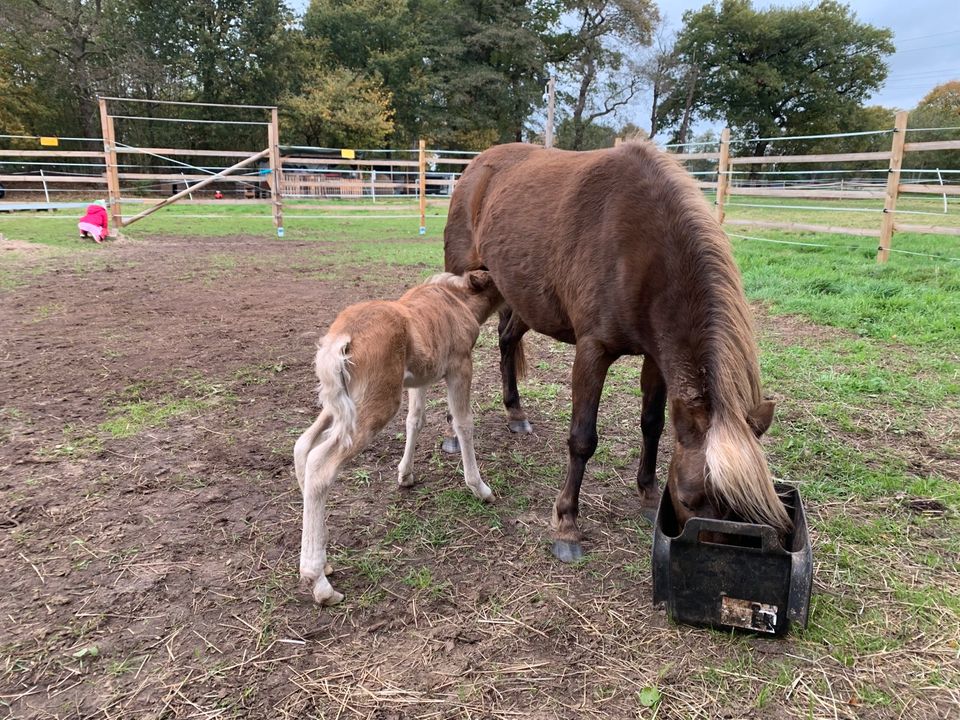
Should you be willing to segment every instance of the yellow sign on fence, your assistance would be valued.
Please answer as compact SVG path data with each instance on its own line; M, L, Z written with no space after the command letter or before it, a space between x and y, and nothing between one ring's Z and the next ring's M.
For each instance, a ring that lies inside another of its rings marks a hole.
M46 147L57 147L59 144L59 139L56 137L40 137L40 145Z
M351 149L341 149L341 157L345 159L355 159L355 150Z

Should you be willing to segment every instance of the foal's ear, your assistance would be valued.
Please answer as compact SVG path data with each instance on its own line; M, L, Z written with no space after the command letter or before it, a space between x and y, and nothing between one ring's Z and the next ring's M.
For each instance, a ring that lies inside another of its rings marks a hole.
M767 399L762 401L748 413L747 421L757 438L760 438L768 429L772 423L775 406L775 401Z
M672 400L670 410L678 440L682 445L691 446L702 442L708 428L709 420L706 408L702 405L687 405L678 400Z
M466 276L469 288L479 293L489 287L492 283L492 279L488 271L482 270L476 270L468 272Z

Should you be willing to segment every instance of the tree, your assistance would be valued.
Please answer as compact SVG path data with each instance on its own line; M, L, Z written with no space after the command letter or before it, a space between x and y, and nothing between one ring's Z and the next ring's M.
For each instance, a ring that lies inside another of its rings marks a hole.
M689 70L660 110L660 122L680 129L689 118L724 121L738 136L757 137L839 132L849 130L863 99L880 86L888 73L883 57L893 51L891 31L859 22L849 8L832 0L823 0L816 6L755 10L749 0L723 0L722 5L710 5L684 15L684 25L677 39L677 57ZM750 151L763 155L769 142L759 141Z
M656 31L651 55L640 65L640 73L650 88L651 94L650 128L649 137L654 138L660 129L661 103L672 94L682 79L683 68L676 55L675 43L676 39L667 34L663 25L660 25Z
M960 126L960 80L953 80L936 86L925 96L921 100L911 114L911 125L917 127L951 127Z
M916 140L941 140L953 137L935 129L938 128L960 127L960 80L953 80L936 86L925 96L921 99L916 108L911 111L908 126L916 129L933 128L929 131L916 133L911 137ZM911 165L918 168L941 168L960 169L960 151L925 151L911 155Z
M618 133L615 128L599 123L591 122L584 124L576 125L572 118L566 118L559 123L556 132L555 147L565 149L589 150L612 147L615 143ZM574 148L574 143L579 143L578 147Z
M391 94L395 111L397 144L408 143L425 134L433 141L457 148L521 138L526 119L541 98L545 81L545 50L541 35L554 13L552 3L517 0L426 0L417 3L404 0L313 0L303 22L306 35L321 48L319 61L327 67L342 67L380 78Z
M113 6L112 0L68 0L58 3L41 0L5 0L0 5L0 45L15 68L11 75L21 92L32 84L43 99L45 121L53 124L50 130L96 138L100 133L95 96L107 83L112 73L113 60L119 52L106 38L110 27L106 20Z
M393 130L390 96L376 80L362 77L350 70L341 68L333 71L315 70L301 94L284 98L282 106L285 119L289 121L289 135L312 145L332 148L376 147L382 144Z
M554 42L557 64L573 85L573 92L564 93L571 105L572 149L583 148L586 127L629 103L641 88L644 78L633 62L629 49L649 44L653 26L658 18L656 7L648 0L566 0L564 9L576 18L576 29L560 32Z

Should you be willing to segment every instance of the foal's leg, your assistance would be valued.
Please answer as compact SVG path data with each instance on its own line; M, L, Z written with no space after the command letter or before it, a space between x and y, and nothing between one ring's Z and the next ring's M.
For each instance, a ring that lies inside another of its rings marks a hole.
M658 367L650 356L644 356L641 375L642 401L641 426L643 438L643 443L637 479L637 485L644 509L655 512L659 498L659 489L656 476L656 465L658 450L658 444L664 428L664 417L667 394L666 384Z
M315 421L297 440L294 447L294 453L295 473L302 493L304 486L305 470L308 454L319 442L322 434L329 426L332 420L332 416L328 410L323 409Z
M394 415L399 407L401 393L398 385L396 398L383 398L381 402L373 402L358 409L357 430L349 449L337 443L335 437L328 438L310 450L306 459L303 496L303 522L300 561L300 584L309 588L315 601L322 605L332 605L341 601L344 596L332 587L326 576L329 571L326 552L328 535L326 521L326 497L342 466L369 446L374 437Z
M406 422L406 441L404 454L399 465L398 476L398 484L403 487L409 487L414 484L413 465L413 459L417 437L424 423L426 388L411 388L408 392L408 412Z
M469 354L461 359L451 361L446 378L448 393L448 406L452 419L452 423L461 451L465 482L472 492L480 499L489 502L494 498L490 488L482 481L476 460L473 439L473 420L470 402L470 390L472 375L472 364Z
M524 334L530 329L517 314L507 307L499 313L500 320L498 328L500 355L500 363L503 391L503 399L508 418L508 427L512 433L532 433L532 428L521 405L517 384L517 350ZM447 453L455 453L460 449L456 436L447 431L440 448ZM448 425L452 421L449 412L447 417Z
M555 502L553 520L555 539L552 550L553 554L564 563L579 560L583 554L580 543L582 536L577 526L579 507L579 494L586 463L595 451L598 440L596 428L598 408L604 382L609 367L615 359L606 353L600 344L587 338L578 339L573 369L572 396L573 403L570 434L568 442L569 458L565 483Z

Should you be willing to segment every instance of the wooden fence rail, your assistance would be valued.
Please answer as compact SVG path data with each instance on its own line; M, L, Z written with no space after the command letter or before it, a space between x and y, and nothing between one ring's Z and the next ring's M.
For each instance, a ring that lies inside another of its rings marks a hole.
M960 228L900 223L896 221L897 199L904 194L960 196L960 185L928 185L899 182L905 153L950 150L960 150L960 140L906 142L908 112L902 111L896 114L890 151L793 155L730 157L730 142L728 129L724 129L719 144L719 151L712 153L678 153L673 155L680 161L713 160L718 161L716 191L716 216L723 224L795 231L806 231L872 237L878 237L877 262L888 262L893 236L896 231L924 234L960 235ZM725 218L724 207L733 196L821 199L884 199L884 205L879 229L853 228L820 224ZM731 166L866 161L879 161L888 160L886 189L833 190L812 188L783 188L738 186L730 182ZM699 182L701 188L710 189L711 183Z
M240 183L249 197L269 197L275 226L282 232L283 196L309 198L414 195L419 198L423 231L426 194L449 195L471 155L427 148L423 140L405 156L376 157L377 150L357 159L353 151L281 146L277 108L270 108L265 151L255 151L133 147L117 142L106 98L100 99L103 150L25 149L0 149L0 167L0 181L32 192L56 192L72 192L84 185L107 191L110 212L117 227L125 226L214 182ZM716 192L716 218L725 225L826 233L878 238L877 261L887 262L895 232L960 236L960 228L898 222L897 200L905 194L944 197L960 197L960 184L922 184L915 181L900 182L906 154L960 149L960 140L906 142L908 113L897 113L889 150L798 155L731 156L730 130L724 128L716 151L673 154L680 162L716 162L717 181L697 180L700 189ZM852 228L833 224L726 218L726 208L737 198L883 199L878 228ZM760 171L733 168L840 162L886 162L885 178L875 183L839 183L776 187L736 184L735 176ZM161 183L160 192L175 192L151 210L123 219L120 208L120 181ZM200 166L203 158L245 159L226 169ZM3 172L3 166L57 166L57 171ZM132 156L131 167L118 164L119 156ZM154 165L140 163L136 157L152 156ZM48 185L64 185L68 190L48 190ZM249 171L230 176L248 165Z

